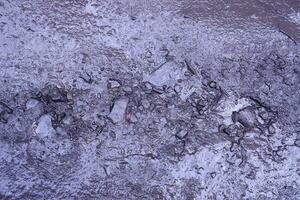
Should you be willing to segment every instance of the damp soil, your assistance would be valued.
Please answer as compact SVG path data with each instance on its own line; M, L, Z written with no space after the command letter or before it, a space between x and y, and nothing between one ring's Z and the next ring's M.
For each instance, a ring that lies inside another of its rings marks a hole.
M0 199L26 199L30 200L51 199L174 199L178 200L205 199L250 199L299 199L300 175L300 22L300 2L296 0L275 1L265 0L240 1L150 0L100 1L76 0L0 0Z

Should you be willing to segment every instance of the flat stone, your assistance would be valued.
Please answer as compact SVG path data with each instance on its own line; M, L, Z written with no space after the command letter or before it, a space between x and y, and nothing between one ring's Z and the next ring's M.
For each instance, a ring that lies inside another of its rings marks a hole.
M125 97L119 99L114 102L114 105L109 115L108 116L113 122L114 123L118 123L123 121L124 119L125 114L128 102L129 102L129 99Z
M176 137L180 139L184 139L188 134L188 131L184 130L181 130L176 133Z
M183 77L183 72L182 70L176 63L172 62L168 62L159 68L155 71L150 74L146 75L144 75L144 81L147 81L152 84L156 86L160 87L164 85L172 86L175 85L176 82Z

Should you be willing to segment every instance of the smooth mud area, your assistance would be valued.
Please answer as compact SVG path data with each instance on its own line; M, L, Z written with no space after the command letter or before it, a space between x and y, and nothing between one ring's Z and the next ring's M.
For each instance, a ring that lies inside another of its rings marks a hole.
M0 200L40 200L44 199L91 200L237 200L299 200L300 194L300 0L210 0L57 0L0 0Z

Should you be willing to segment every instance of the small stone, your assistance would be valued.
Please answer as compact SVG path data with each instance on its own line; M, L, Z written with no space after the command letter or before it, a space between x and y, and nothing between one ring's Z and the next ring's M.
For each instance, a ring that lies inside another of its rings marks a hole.
M147 82L145 84L144 82L145 90L148 94L149 93L151 92L153 88L151 83Z
M259 115L263 120L267 120L269 117L269 116L268 112L264 111L264 112L259 113Z
M210 81L208 84L209 87L212 88L216 88L217 87L217 83L214 81Z
M109 136L114 139L116 139L116 133L114 131L110 131L112 132L109 132Z
M73 97L71 93L67 93L67 100L70 101L74 98Z
M276 130L274 126L275 125L271 125L268 127L268 131L269 135L271 135L275 134Z
M131 115L130 121L131 123L135 123L139 121L138 120L136 116L137 115L132 114L134 115Z
M216 176L216 172L211 172L213 173L210 173L211 178L215 178Z
M159 119L159 121L161 124L161 125L165 126L163 125L167 124L167 120L164 116L163 118Z
M125 97L119 99L114 102L114 105L109 115L108 116L113 122L114 123L118 123L123 121L124 119L125 114L128 102L129 102L129 99Z
M121 85L119 82L120 81L114 80L112 80L112 79L108 81L108 88L111 89L119 88Z
M191 87L187 87L182 89L180 95L180 97L182 101L186 101L192 94L196 92L196 88L193 86Z
M128 86L124 86L126 87L123 87L123 91L128 94L131 94L132 92L132 88Z
M184 74L184 76L189 77L191 77L193 74L189 71L185 71Z
M179 139L184 139L188 134L189 133L185 130L179 130L181 131L177 132L175 136Z
M223 132L229 136L230 137L235 137L237 135L238 131L238 126L234 124L232 124L227 127L223 129Z
M154 85L158 87L160 87L164 85L173 86L176 82L179 79L183 77L182 69L175 63L173 62L168 62L160 66L153 72L147 75L144 75L144 81L147 81Z
M63 118L62 122L66 125L71 125L73 121L73 118L71 116L67 116Z
M244 127L249 128L253 128L257 122L256 116L254 111L252 107L250 106L247 107L242 109L237 112L233 112L232 115L232 119L235 123L237 121L243 125Z
M44 115L39 118L37 127L35 131L38 137L42 138L53 135L55 132L55 131L52 125L51 116L47 114L45 115Z
M151 90L154 92L158 94L163 94L164 92L163 88L161 87L155 87Z
M182 87L180 85L175 85L174 90L178 95L181 91L182 89Z
M38 100L34 99L29 99L26 103L26 109L28 110L36 107L40 102Z
M144 99L141 101L142 106L146 109L148 109L150 106L150 104L148 100Z

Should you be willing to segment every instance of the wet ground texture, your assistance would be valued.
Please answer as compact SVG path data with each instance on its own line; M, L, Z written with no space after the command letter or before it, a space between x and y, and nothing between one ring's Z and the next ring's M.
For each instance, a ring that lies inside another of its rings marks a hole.
M121 1L109 0L95 1L79 0L0 0L0 189L0 199L8 200L21 199L29 200L52 199L101 199L106 200L125 199L232 200L246 199L251 200L299 200L300 193L300 2L296 0L205 1L187 0L125 0Z

